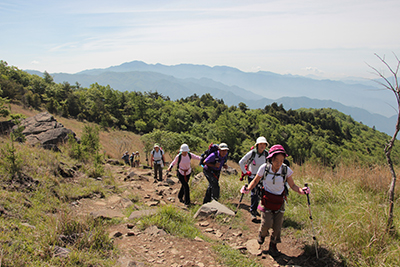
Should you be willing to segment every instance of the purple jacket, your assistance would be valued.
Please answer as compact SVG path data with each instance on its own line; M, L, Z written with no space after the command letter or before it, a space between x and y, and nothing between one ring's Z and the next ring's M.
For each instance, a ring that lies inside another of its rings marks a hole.
M206 165L204 167L205 170L214 171L220 171L225 163L227 162L228 156L228 152L225 157L221 157L220 155L220 151L218 150L219 151L210 154L204 161L204 163L209 163L213 164L217 162L221 163L219 168L211 167L210 167Z

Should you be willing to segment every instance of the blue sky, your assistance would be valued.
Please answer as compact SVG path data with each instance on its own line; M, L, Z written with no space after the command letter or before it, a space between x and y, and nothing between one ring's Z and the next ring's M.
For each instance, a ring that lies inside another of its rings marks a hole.
M180 1L176 0L152 1L123 1L119 0L107 1L74 1L0 0L0 59L21 69L32 69L41 71L74 73L87 69L109 67L136 60L152 64L174 65L183 63L202 64L210 66L223 65L234 67L246 72L269 71L282 74L305 75L314 75L321 78L337 79L349 76L376 78L368 64L384 70L374 53L385 56L390 64L395 65L393 53L400 55L400 36L397 28L400 24L400 0L375 0L278 0Z

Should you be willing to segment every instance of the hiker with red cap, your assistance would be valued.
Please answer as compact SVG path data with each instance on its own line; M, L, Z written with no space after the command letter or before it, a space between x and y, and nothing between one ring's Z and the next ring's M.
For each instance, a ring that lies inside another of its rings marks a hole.
M276 244L281 242L281 232L285 207L284 201L285 195L285 183L287 182L292 190L300 194L309 194L310 190L308 187L301 188L295 184L292 176L294 172L285 164L283 164L284 160L288 155L282 145L275 145L270 148L268 157L267 158L268 162L260 166L255 177L248 187L243 186L240 191L242 193L247 193L258 185L261 186L260 190L262 193L261 203L258 207L261 213L261 223L257 240L260 245L264 243L265 237L269 235L269 229L272 228L269 246L269 252L271 256L275 256L280 255Z
M186 205L190 205L190 197L189 184L188 184L192 169L190 164L192 158L199 160L202 158L195 154L189 152L190 150L188 144L182 144L180 148L180 152L174 159L167 170L168 173L176 164L177 168L177 176L182 185L180 190L178 194L178 199Z
M263 136L257 138L255 148L253 148L239 161L239 165L241 169L243 174L248 176L249 185L256 175L259 168L262 164L266 163L266 159L268 155L268 151L266 149L269 145L265 137ZM257 222L257 216L261 216L257 211L259 201L259 197L257 193L255 188L251 190L251 203L250 208L251 218L252 222Z

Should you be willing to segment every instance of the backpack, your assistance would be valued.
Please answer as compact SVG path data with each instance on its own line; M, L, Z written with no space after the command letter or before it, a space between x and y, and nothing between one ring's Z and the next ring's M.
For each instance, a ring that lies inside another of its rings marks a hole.
M155 150L154 148L151 152L152 159L154 160L154 156ZM159 148L162 156L163 154L164 156L164 152L162 148L160 146ZM163 163L164 164L165 164L163 156L162 159L161 159Z
M253 146L251 148L252 153L251 156L245 165L246 172L247 170L248 172L248 167L255 158L255 157L257 154L257 148ZM267 150L265 150L261 153L265 154L265 158L266 157L270 154L269 153ZM242 180L243 178L246 174L242 172L241 175L240 179Z
M182 153L179 153L177 165L177 170L179 170L179 165L181 161L182 155ZM191 155L188 151L188 155L191 161Z
M262 181L263 181L268 174L275 174L270 172L269 171L269 170L272 164L269 162L268 161L265 170L265 172L262 178L261 178L259 182L256 186L256 192L258 196L259 196L261 200L265 192ZM284 185L284 197L286 200L289 193L289 190L288 190L286 178L288 165L285 163L283 163L282 166L282 173L280 174L275 175L277 176L281 176L283 177ZM284 160L288 163L289 163L286 159Z
M199 165L203 167L204 167L204 160L212 153L216 153L214 152L218 151L218 145L211 143L206 151L204 151L201 155L201 157ZM218 157L217 159L217 153L216 156L216 161L220 160L219 159Z

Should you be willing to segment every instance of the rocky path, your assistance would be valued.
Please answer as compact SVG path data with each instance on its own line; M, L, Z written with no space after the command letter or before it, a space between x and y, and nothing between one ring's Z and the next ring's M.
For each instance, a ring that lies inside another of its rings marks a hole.
M121 166L106 165L108 168L112 168L118 178L118 185L123 193L117 195L113 195L106 198L82 199L74 203L74 209L79 214L85 215L90 214L96 217L100 216L108 218L123 218L125 222L111 227L109 231L110 237L114 238L114 243L122 253L118 261L120 266L124 267L131 266L169 266L178 267L195 266L200 267L205 266L210 267L225 266L217 258L212 248L215 244L207 242L198 237L193 240L170 235L155 226L150 227L142 232L130 222L129 218L139 217L154 212L159 205L172 204L178 206L183 210L187 210L185 206L177 200L177 195L180 185L177 178L169 177L165 182L153 183L151 170ZM203 235L239 250L244 254L265 266L340 266L332 258L328 257L329 252L320 251L320 259L316 259L314 255L305 255L303 250L304 240L295 239L283 232L282 243L277 246L282 253L278 256L273 258L268 253L268 240L260 248L256 241L259 223L252 223L248 212L243 212L248 229L240 230L233 229L228 231L228 226L218 224L211 218L199 221L196 225ZM133 195L138 196L149 208L145 210L138 210L129 215L123 213L126 208L134 204L130 199ZM243 200L238 208L248 210L249 201ZM239 204L236 199L235 206Z

